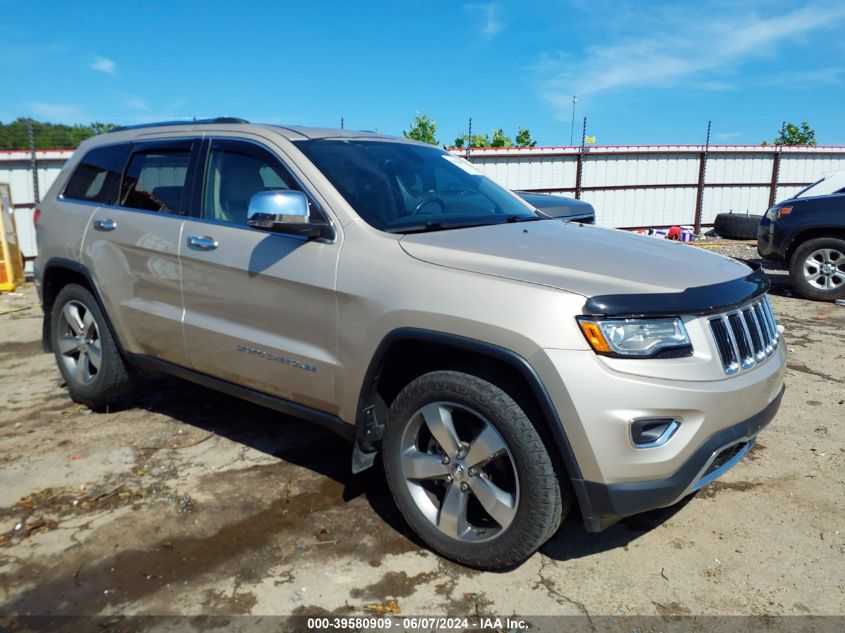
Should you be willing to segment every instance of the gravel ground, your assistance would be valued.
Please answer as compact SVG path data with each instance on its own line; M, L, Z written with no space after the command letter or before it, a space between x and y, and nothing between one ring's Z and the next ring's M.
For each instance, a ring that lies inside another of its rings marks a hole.
M444 561L423 548L397 515L378 469L353 477L349 471L349 445L319 428L168 377L149 377L124 405L99 415L73 403L60 384L52 356L40 353L40 315L32 285L0 300L0 614L372 614L382 607L404 614L650 615L667 622L687 614L845 615L845 539L842 518L845 484L845 355L842 344L845 308L792 298L782 271L769 270L775 285L772 300L790 348L786 393L780 411L746 459L717 482L675 507L630 518L600 534L587 534L573 516L541 551L516 570L499 574L481 573ZM757 256L751 245L707 243L701 247L744 259Z

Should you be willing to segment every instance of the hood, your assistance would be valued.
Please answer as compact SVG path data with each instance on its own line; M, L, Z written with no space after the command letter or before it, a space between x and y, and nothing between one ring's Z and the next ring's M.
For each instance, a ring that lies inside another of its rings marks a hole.
M688 288L706 286L746 277L751 270L744 264L682 243L642 236L622 231L550 220L505 224L405 235L399 243L408 255L423 261L452 268L548 286L590 297L601 295L663 293L678 293Z

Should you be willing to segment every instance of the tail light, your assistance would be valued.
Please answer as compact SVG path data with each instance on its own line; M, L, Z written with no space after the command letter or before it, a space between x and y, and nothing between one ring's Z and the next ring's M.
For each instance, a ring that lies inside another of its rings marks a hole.
M33 218L33 224L37 227L38 224L41 216L41 212L39 208L37 206L34 211Z

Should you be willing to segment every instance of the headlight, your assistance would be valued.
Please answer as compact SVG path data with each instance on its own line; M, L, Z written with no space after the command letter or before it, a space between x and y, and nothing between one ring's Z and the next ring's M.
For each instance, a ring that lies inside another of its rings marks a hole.
M782 207L774 207L770 209L766 212L766 217L770 220L776 222L781 218L791 213L794 207L788 206Z
M599 319L579 317L578 321L581 329L591 346L597 353L614 356L647 358L656 357L678 357L692 354L692 348L688 335L680 318L608 319Z

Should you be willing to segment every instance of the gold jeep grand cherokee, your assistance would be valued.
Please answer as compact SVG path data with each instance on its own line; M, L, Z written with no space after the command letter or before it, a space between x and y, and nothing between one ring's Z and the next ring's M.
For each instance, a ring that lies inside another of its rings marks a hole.
M37 225L40 254L35 267L44 310L44 336L75 399L95 408L126 392L137 372L164 371L333 429L350 439L353 471L364 470L380 455L395 502L416 534L443 556L477 568L506 569L530 557L557 529L574 501L588 530L598 532L625 516L675 503L737 464L775 413L781 400L786 350L767 297L764 273L708 252L607 229L548 219L461 159L434 147L378 134L246 123L233 118L123 128L88 140L74 154L40 206Z

